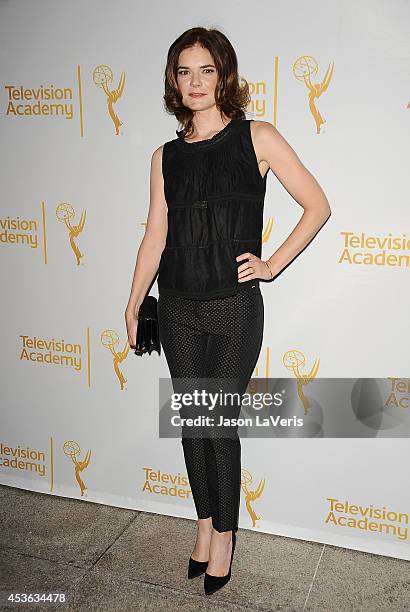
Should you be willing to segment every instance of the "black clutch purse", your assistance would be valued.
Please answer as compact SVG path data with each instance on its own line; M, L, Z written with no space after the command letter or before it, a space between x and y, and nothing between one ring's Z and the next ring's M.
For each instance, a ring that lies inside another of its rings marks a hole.
M136 342L136 348L134 353L140 356L147 352L150 356L153 350L157 351L160 356L161 352L161 347L159 337L159 330L157 308L157 300L154 296L146 295L140 306L137 317Z

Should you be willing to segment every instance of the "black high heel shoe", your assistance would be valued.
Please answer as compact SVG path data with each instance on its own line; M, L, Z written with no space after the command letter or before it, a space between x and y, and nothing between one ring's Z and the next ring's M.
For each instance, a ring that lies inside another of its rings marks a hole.
M228 574L224 576L215 576L208 574L205 570L204 585L205 594L209 595L215 592L221 588L230 580L231 576L231 569L233 557L236 541L236 534L234 530L232 530L232 547L230 564Z
M197 577L201 575L206 571L208 563L208 561L200 561L194 560L191 556L189 560L188 573L188 578L191 579Z

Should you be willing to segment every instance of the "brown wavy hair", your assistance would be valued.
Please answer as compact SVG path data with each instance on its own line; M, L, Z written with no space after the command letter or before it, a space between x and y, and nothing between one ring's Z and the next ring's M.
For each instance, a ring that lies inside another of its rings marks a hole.
M177 82L177 73L178 61L181 51L198 43L209 51L214 61L218 75L218 81L215 91L215 101L218 109L232 119L245 119L245 110L251 101L248 82L243 77L240 85L238 70L238 63L236 53L228 38L221 32L215 29L207 29L203 27L195 27L185 31L172 43L168 51L165 72L165 85L164 104L166 112L175 116L183 127L181 131L176 130L177 136L184 138L191 135L193 131L193 112L183 105Z

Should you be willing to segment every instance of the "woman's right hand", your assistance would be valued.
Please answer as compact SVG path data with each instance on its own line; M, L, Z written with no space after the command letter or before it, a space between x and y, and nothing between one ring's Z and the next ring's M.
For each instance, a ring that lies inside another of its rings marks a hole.
M130 348L135 350L136 346L136 340L137 318L139 309L139 305L132 304L128 304L125 313L125 317L128 340Z

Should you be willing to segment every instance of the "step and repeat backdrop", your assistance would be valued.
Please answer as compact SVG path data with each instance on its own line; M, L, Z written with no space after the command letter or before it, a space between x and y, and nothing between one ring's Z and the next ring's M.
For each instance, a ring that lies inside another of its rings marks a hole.
M264 340L253 378L285 378L298 383L297 417L305 416L312 436L298 437L277 432L268 437L242 439L242 481L240 527L406 559L410 559L409 534L410 488L401 481L410 457L410 441L397 430L410 407L408 322L410 243L408 194L409 90L409 3L405 1L261 1L251 9L246 1L173 2L172 11L161 2L120 1L114 10L109 0L64 2L12 0L0 4L1 71L0 106L2 151L0 233L2 305L0 461L0 483L64 497L192 519L196 518L180 440L158 436L159 380L170 376L163 352L137 357L128 346L124 317L137 253L147 223L151 155L161 144L176 137L177 120L165 112L162 99L165 62L169 46L184 30L198 25L218 28L229 37L238 55L240 76L248 81L252 99L246 117L271 123L281 132L325 190L333 214L314 240L274 282L261 284L265 308ZM325 377L384 380L386 390L366 410L356 412L353 400L345 416L356 421L355 435L325 437L321 424L333 408L306 410L316 382ZM267 182L262 257L268 258L287 237L300 218L302 209L270 170ZM149 293L158 296L155 279Z

